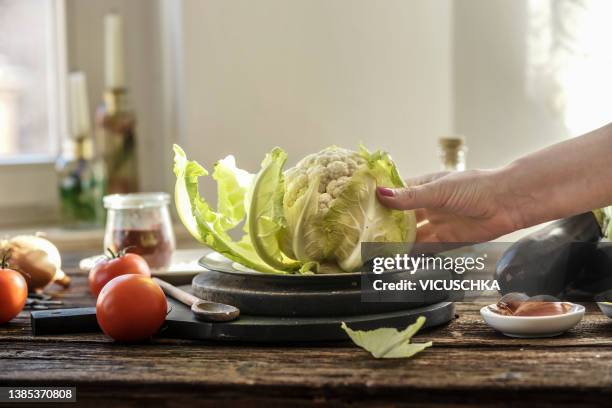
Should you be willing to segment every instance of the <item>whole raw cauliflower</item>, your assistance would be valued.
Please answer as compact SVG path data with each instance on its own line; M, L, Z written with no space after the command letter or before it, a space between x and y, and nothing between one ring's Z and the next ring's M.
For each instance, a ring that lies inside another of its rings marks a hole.
M413 211L392 210L381 205L376 196L376 186L401 187L403 182L390 156L381 151L371 153L364 148L357 152L333 146L305 157L294 167L285 172L286 152L278 147L271 150L264 159L258 173L253 175L237 168L233 156L217 162L212 176L218 183L218 205L216 210L199 194L198 179L207 175L207 171L195 161L188 160L183 150L175 145L176 202L178 213L187 229L201 242L231 260L259 272L276 273L322 273L327 271L348 272L359 270L363 264L361 244L365 242L401 242L410 245L415 239L416 225ZM240 227L245 233L238 241L229 234Z
M283 203L284 217L287 227L280 246L288 257L304 262L313 261L336 264L344 271L353 271L361 267L361 242L410 242L414 240L415 225L413 213L387 209L378 202L375 191L377 185L399 187L403 183L389 155L383 152L371 153L364 149L359 152L333 146L314 154L308 155L285 173L285 191Z

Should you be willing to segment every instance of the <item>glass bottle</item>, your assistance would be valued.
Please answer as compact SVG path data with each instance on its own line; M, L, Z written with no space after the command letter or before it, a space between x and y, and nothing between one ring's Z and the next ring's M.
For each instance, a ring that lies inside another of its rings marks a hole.
M439 140L441 169L445 171L464 171L466 167L466 158L467 148L465 144L465 139L462 137L441 137Z
M65 142L62 153L56 163L56 169L58 176L58 187L60 199L60 211L63 225L70 227L92 227L103 226L105 214L102 202L105 192L105 172L104 163L95 157L91 137L82 136L75 139L70 138Z

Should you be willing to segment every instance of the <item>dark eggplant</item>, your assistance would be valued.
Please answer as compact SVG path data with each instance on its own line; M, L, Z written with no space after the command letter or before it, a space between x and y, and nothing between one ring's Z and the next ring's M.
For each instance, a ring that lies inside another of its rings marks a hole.
M583 272L582 277L574 282L571 288L577 296L591 299L595 296L599 294L612 292L612 242L600 242L595 252L588 261ZM606 301L612 301L612 297L608 296Z
M548 295L563 297L571 283L577 279L581 278L586 265L597 249L597 244L602 237L601 229L592 211L552 222L541 229L522 238L507 249L497 263L495 276L500 286L502 294L513 292L522 292L531 296L538 295Z

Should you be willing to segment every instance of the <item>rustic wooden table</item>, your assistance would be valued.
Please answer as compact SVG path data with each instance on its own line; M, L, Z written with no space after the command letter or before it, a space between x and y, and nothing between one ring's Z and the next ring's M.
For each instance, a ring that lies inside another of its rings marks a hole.
M271 345L235 344L159 339L144 344L130 345L115 344L102 334L47 336L32 336L27 310L8 324L0 327L0 385L40 385L77 386L77 400L87 405L115 404L121 406L179 406L196 403L200 406L236 406L240 403L251 406L308 405L312 403L339 405L445 406L498 405L556 406L562 404L579 406L609 404L612 396L612 323L590 304L585 319L573 330L558 338L528 340L507 338L487 327L479 316L480 303L458 303L457 318L448 325L419 333L417 340L433 340L434 346L411 359L378 360L350 343L334 344ZM66 306L87 306L95 304L86 287L86 276L74 275L73 286L62 295ZM82 253L66 254L69 272L76 272L76 261Z

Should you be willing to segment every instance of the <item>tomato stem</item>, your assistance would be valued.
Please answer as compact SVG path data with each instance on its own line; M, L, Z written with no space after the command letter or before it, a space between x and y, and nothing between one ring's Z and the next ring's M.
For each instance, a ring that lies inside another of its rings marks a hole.
M109 259L116 259L118 256L118 254L116 254L109 248L107 248L107 251L110 255Z
M110 260L114 259L119 258L125 255L126 255L127 251L133 248L136 248L136 246L129 246L122 249L115 253L111 248L107 248L106 250L108 253L107 258L112 259Z

